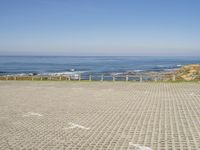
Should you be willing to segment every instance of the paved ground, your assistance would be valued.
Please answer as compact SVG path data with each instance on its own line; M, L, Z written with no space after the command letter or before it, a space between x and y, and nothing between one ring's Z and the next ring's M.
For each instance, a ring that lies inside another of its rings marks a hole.
M118 83L106 82L102 83L98 82L86 83L52 82L4 81L0 81L0 149L4 150L9 149L19 150L23 149L27 150L29 149L66 150L71 149L80 150L102 150L106 149L113 150L132 150L136 149L147 150L171 150L187 150L192 149L196 150L200 149L200 83L128 83L116 82Z

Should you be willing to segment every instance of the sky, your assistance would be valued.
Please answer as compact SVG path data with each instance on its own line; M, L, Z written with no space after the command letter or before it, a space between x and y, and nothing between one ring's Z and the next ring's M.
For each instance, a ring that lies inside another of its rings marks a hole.
M0 55L35 55L58 56L60 55L71 56L129 56L200 56L200 0L0 0Z

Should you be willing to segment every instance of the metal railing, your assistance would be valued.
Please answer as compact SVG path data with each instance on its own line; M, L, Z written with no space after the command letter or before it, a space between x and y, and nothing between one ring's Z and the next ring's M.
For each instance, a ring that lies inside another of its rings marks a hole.
M168 75L160 73L156 73L158 74L147 74L129 75L111 75L99 74L91 75L93 74L87 75L82 75L80 74L75 76L71 75L67 76L38 76L40 75L32 76L16 76L12 75L6 76L0 76L0 80L22 80L41 81L126 81L124 82L133 81L137 81L141 82L148 81L156 81L154 82L161 81L179 81L180 79L181 78L173 74ZM195 79L196 80L200 81L200 76L196 76Z

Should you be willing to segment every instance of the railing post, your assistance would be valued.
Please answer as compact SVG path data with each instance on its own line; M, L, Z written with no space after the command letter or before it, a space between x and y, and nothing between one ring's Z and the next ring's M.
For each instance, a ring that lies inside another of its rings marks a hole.
M105 80L104 79L104 75L102 73L101 77L101 81Z
M115 76L113 74L113 81L115 81Z
M176 81L176 76L174 75L173 74L172 81Z
M126 83L129 79L128 75L127 74L126 77Z
M6 76L6 80L8 80L8 76Z
M89 81L92 81L92 75L89 75Z
M81 73L79 76L79 81L81 81Z
M158 75L158 81L161 81L160 74L159 72Z
M61 75L59 78L60 82L61 80Z
M33 77L32 75L32 82L34 78Z
M140 78L140 82L143 82L143 79L141 75Z
M42 82L43 79L41 75L40 79Z
M16 76L14 76L14 80L16 80Z

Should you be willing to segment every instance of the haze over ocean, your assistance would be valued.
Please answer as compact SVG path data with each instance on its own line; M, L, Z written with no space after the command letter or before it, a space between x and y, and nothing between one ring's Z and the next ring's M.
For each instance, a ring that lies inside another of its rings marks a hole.
M151 56L200 56L200 18L200 1L198 0L137 0L128 0L124 1L120 0L103 0L99 1L95 0L21 0L2 0L0 3L0 55L19 56L58 56L62 55L67 56Z

